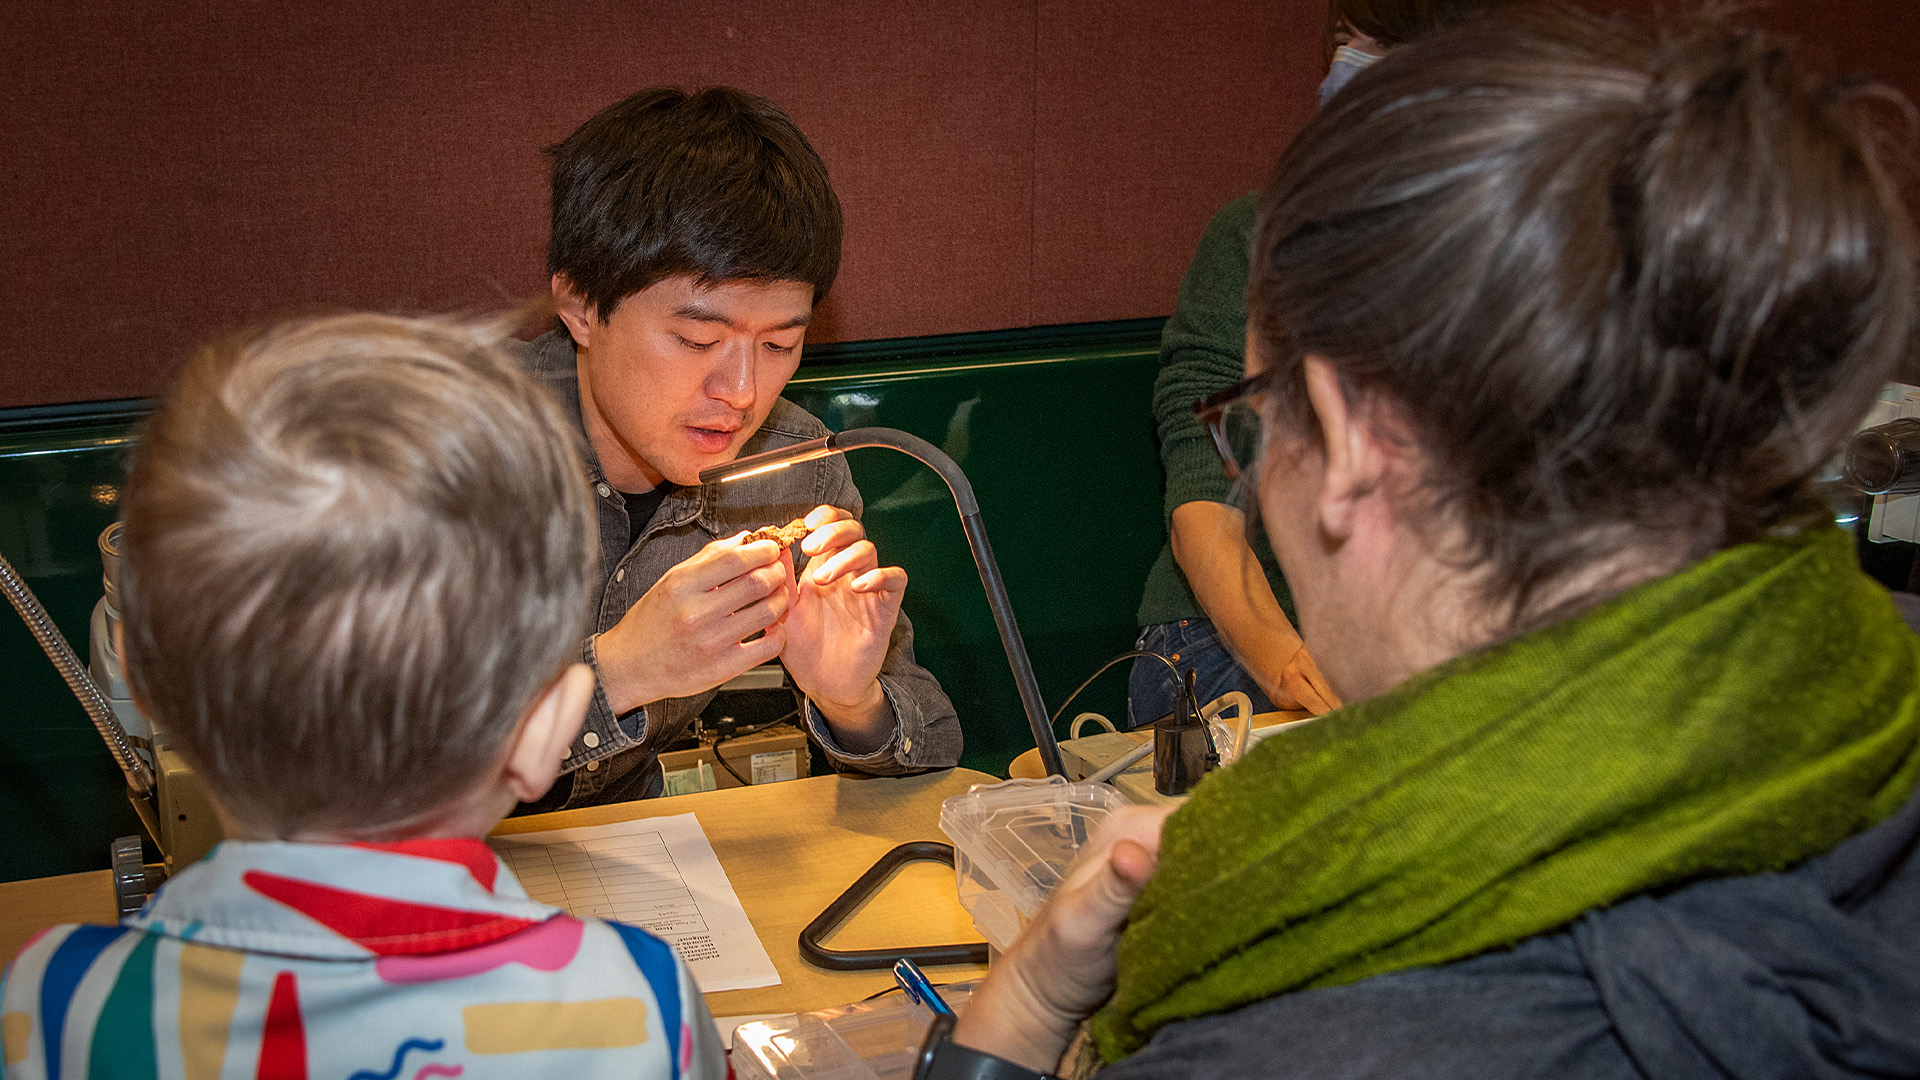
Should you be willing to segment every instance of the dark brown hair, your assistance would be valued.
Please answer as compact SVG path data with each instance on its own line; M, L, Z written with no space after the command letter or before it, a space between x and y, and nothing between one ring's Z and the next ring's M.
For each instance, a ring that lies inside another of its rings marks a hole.
M1510 604L1514 630L1546 618L1531 602L1599 559L1648 546L1690 559L1759 535L1804 508L1810 480L1892 372L1908 337L1915 283L1908 221L1875 152L1876 115L1900 114L1898 97L1877 87L1811 83L1776 42L1716 25L1668 36L1564 10L1520 8L1399 49L1358 76L1291 145L1263 196L1253 251L1249 309L1259 351L1276 372L1272 409L1282 427L1313 430L1300 372L1304 354L1328 358L1352 400L1387 404L1421 453L1428 510L1465 529L1464 562L1484 572L1492 599Z
M622 300L670 276L690 275L700 283L800 281L811 285L817 304L838 274L843 215L823 162L791 119L767 98L719 86L690 93L670 86L644 89L601 110L548 152L553 157L549 273L566 273L603 322L610 318Z
M589 611L593 518L576 437L555 403L498 344L508 327L352 314L293 322L207 348L193 359L142 433L123 500L124 550L121 584L129 682L228 811L258 834L387 835L464 797L499 759L520 718L576 651Z

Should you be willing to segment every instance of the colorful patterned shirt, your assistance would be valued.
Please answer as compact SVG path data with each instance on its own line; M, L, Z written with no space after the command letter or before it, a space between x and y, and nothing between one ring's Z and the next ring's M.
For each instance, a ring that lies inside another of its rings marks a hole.
M167 883L141 912L115 927L60 925L29 941L0 983L0 1032L7 1080L67 1077L412 1080L532 1075L717 1080L727 1074L723 1051L699 990L670 946L637 927L572 916L532 900L482 841L435 839L360 845L229 841Z

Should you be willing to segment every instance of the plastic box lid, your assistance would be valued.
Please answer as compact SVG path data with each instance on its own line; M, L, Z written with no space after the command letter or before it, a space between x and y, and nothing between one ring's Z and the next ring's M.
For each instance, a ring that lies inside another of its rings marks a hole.
M1064 778L1054 776L1039 780L1013 780L991 785L978 785L943 802L940 825L956 848L956 882L960 900L984 938L1003 952L1060 881L1092 834L1113 810L1126 804L1126 799L1108 784L1068 783Z

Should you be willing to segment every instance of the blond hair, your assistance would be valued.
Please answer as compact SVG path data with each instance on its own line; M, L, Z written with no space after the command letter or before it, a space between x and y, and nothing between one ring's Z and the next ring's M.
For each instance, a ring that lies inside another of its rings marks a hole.
M463 797L498 762L522 715L576 652L589 612L593 514L573 426L503 348L505 325L370 315L296 320L200 351L142 433L124 498L125 558L122 579L128 676L134 691L236 819L263 835L392 833Z

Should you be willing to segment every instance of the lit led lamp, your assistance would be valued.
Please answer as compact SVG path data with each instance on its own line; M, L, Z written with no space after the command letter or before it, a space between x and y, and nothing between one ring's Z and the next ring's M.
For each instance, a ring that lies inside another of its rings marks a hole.
M1064 775L1056 739L984 528L972 487L957 463L933 445L906 432L880 426L854 429L748 457L699 473L702 485L736 480L863 447L887 447L914 457L935 470L946 483L955 500L969 547L973 556L1043 765L1049 775Z

